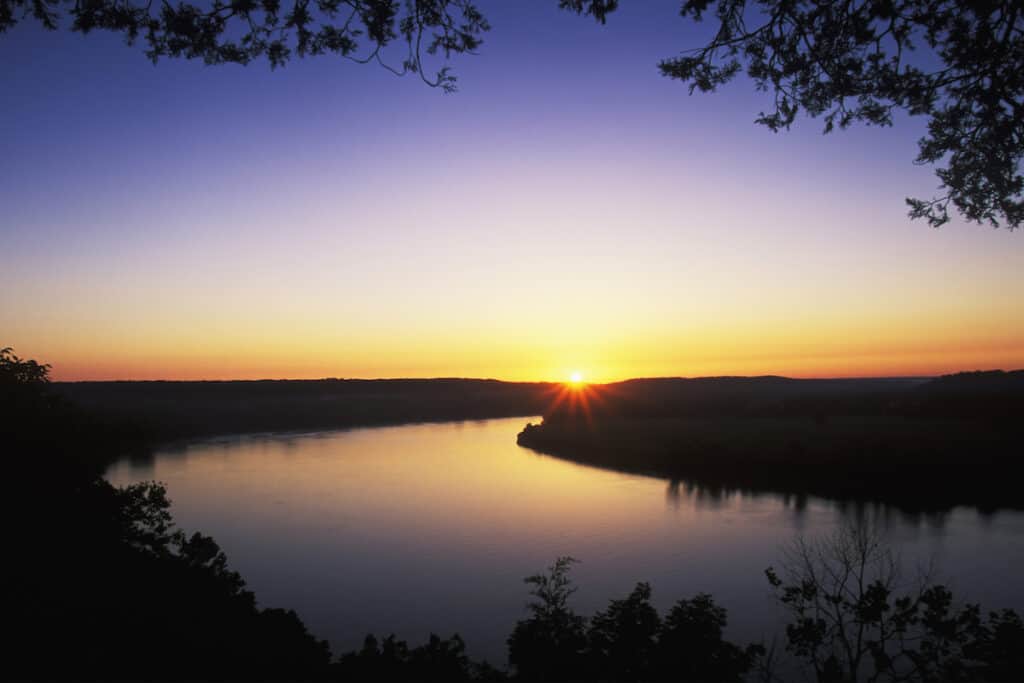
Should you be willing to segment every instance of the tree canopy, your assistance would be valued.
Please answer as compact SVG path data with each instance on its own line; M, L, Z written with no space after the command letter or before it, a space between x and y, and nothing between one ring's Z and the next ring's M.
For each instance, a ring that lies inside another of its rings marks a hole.
M760 89L774 95L773 108L755 119L773 131L790 128L800 113L823 118L825 133L860 122L870 125L890 126L897 111L928 117L928 132L919 142L918 164L936 165L941 194L929 199L907 198L911 218L925 218L933 227L947 223L951 204L967 220L1015 229L1024 221L1024 175L1020 172L1024 146L1024 8L1018 0L959 1L955 0L684 0L680 15L697 23L710 16L717 25L710 42L659 62L661 74L686 83L692 91L712 92L744 71ZM616 0L563 0L562 6L603 21L617 6Z
M479 46L481 34L490 28L485 18L470 0L416 0L410 3L391 0L218 0L188 2L113 0L0 0L0 34L29 16L37 20L47 29L58 30L66 13L72 31L84 33L99 29L122 33L130 45L142 39L146 46L146 55L155 63L162 57L201 59L207 64L248 63L265 56L273 68L284 65L291 57L334 54L359 63L374 62L397 74L416 73L428 84L453 92L456 80L446 65L431 74L424 72L423 56L471 52ZM404 46L400 60L387 61L383 50L400 39Z
M1024 146L1024 8L1018 0L840 0L683 0L680 13L685 20L700 22L709 17L717 25L709 42L659 62L661 74L689 85L690 91L711 92L743 72L774 99L772 108L755 119L775 132L790 127L800 114L823 118L825 133L857 123L890 127L897 113L927 117L927 133L920 140L916 164L935 165L940 187L936 197L907 199L910 215L938 226L949 221L951 207L969 221L1014 229L1024 221L1024 175L1020 172ZM417 73L427 84L453 92L456 80L447 63L451 55L475 52L490 26L472 0L205 0L198 3L143 0L0 0L0 34L29 16L56 30L66 13L73 31L109 30L122 33L130 44L143 39L149 59L170 57L199 58L210 64L250 62L264 56L274 68L296 56L335 54L360 63L376 62L396 74ZM560 8L604 22L618 6L618 0L559 0ZM404 46L396 61L385 59L385 48L397 41ZM423 57L434 55L443 63L436 71L425 69Z

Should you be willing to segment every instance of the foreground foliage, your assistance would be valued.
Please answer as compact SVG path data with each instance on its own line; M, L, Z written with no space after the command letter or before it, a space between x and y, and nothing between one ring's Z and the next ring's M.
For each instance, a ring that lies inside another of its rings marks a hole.
M650 602L651 586L640 582L626 598L611 601L608 607L587 620L573 612L567 604L575 589L567 575L575 559L564 557L558 559L546 573L526 578L535 600L528 604L530 617L517 623L509 639L509 659L519 677L526 680L551 681L574 680L606 680L741 681L763 650L760 646L739 647L723 639L723 631L727 623L726 611L705 594L677 602L663 620Z
M151 3L126 0L93 0L72 3L59 0L0 0L0 34L29 16L48 29L55 30L69 17L72 31L84 33L102 29L122 34L130 45L141 38L146 44L146 54L154 63L163 57L202 59L206 64L247 63L265 57L273 67L281 66L294 56L333 54L358 63L375 63L399 75L416 74L429 85L453 92L456 80L446 65L431 74L424 67L424 57L471 52L480 45L480 35L490 28L485 18L469 0L416 0L415 4L387 0L295 0L291 3L278 0L213 0L206 2ZM404 46L402 58L389 62L385 60L385 49L397 41Z
M226 558L212 538L196 533L188 536L174 525L164 487L152 481L117 489L100 477L106 460L100 453L117 445L104 440L104 424L94 422L48 391L48 367L18 358L9 350L0 351L0 438L5 456L5 474L0 485L5 553L2 581L3 672L10 678L275 678L320 675L330 661L326 643L312 637L293 611L260 608L240 576L228 568Z
M790 550L782 578L771 568L765 574L792 620L786 627L787 649L801 660L819 681L1006 681L1018 679L1024 672L1024 624L1012 609L983 615L978 605L958 604L948 587L931 583L925 575L906 585L901 575L901 566L876 529L864 524L847 526L831 536L815 541L798 540Z

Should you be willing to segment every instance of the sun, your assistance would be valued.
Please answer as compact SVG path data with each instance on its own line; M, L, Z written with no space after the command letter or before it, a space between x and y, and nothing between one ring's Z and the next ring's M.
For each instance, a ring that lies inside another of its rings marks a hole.
M571 384L578 385L583 383L583 373L579 371L574 371L570 373L569 379Z

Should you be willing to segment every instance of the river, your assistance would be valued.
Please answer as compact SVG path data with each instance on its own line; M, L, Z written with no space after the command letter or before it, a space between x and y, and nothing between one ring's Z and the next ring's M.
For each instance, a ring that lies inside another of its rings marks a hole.
M1024 513L1009 510L987 515L966 507L939 514L909 514L882 506L841 504L822 499L708 490L678 482L593 468L545 456L515 445L527 417L295 434L265 434L214 439L163 449L148 460L116 463L106 475L115 485L155 479L165 483L180 527L213 535L264 606L294 608L313 633L329 640L335 653L359 647L366 632L393 633L416 646L432 632L445 636L460 632L471 656L505 666L505 639L529 599L523 577L544 570L557 556L570 555L580 560L572 572L579 589L572 604L587 615L628 592L638 580L652 583L654 603L663 611L676 600L706 591L730 611L729 635L737 641L770 640L782 623L762 571L781 562L783 547L799 535L816 536L833 532L845 521L859 514L878 523L901 556L908 582L926 565L960 597L988 608L1024 606Z

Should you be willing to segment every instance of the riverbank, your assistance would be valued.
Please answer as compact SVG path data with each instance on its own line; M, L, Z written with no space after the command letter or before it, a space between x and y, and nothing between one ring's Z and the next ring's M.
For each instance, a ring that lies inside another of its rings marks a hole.
M585 464L673 479L688 479L708 486L881 502L909 509L945 509L962 504L984 509L1024 508L1024 497L1013 475L1019 465L1024 429L1015 414L1024 401L1024 374L1018 373L972 373L922 382L896 382L884 387L870 382L827 385L772 378L658 381L587 390L589 395L570 396L539 425L529 425L516 437L520 446Z
M969 422L959 423L925 419L845 417L832 419L823 424L808 419L780 418L747 418L607 419L590 427L560 423L529 425L517 436L518 445L583 464L674 479L689 479L708 486L754 491L806 494L832 498L876 501L911 509L940 509L967 504L983 509L1024 508L1024 497L1012 475L1020 461L1009 448L1020 443L1021 428Z
M531 416L544 413L555 385L548 383L521 383L474 379L376 380L327 379L319 380L211 381L185 382L148 381L51 383L51 389L87 413L105 421L136 442L154 444L219 435L330 429L441 421Z

